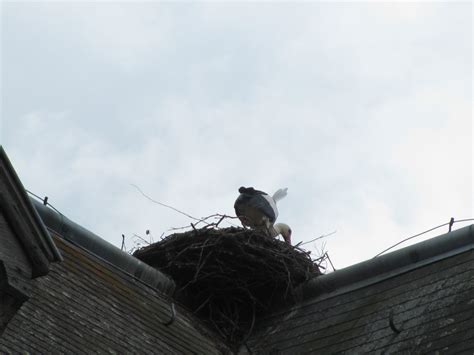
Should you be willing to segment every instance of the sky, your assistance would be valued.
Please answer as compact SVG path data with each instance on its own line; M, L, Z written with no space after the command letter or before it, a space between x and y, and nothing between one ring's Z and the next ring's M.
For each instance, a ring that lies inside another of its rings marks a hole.
M134 185L149 197L198 218L217 213L235 215L233 208L239 186L253 186L270 194L282 187L288 187L288 196L279 203L279 221L291 225L294 244L334 232L331 236L303 245L315 256L326 250L337 269L371 258L402 239L454 219L473 218L472 31L472 2L164 2L3 2L1 6L1 79L0 140L25 187L36 194L49 197L49 202L65 215L120 248L123 233L129 250L148 229L155 241L172 228L187 226L194 220L145 198ZM401 245L405 246L447 232L444 228Z

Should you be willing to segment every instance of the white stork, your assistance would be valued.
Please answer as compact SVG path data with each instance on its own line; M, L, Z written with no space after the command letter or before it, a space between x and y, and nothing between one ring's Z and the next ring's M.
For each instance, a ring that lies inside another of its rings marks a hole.
M237 216L243 225L252 228L264 228L273 238L281 234L285 241L291 245L291 229L286 223L280 223L274 224L278 216L278 211L276 202L284 198L287 194L287 188L277 190L272 196L270 196L264 192L256 190L252 187L240 187L239 192L240 194L236 200L234 206L235 211Z

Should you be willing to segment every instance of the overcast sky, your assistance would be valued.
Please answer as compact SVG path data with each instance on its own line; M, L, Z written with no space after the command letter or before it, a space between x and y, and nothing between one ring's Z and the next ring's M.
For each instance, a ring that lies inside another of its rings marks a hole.
M199 218L216 213L232 214L238 186L252 186L270 193L281 187L288 187L288 196L279 203L280 221L291 225L295 243L338 230L326 240L326 247L337 269L366 259L406 237L455 218L473 218L472 39L472 6L471 2L361 3L121 3L1 2L1 48L2 72L1 141L26 188L42 196L48 195L51 203L65 215L119 247L122 233L128 237L128 248L133 246L131 236L151 230L156 239L170 228L189 225L191 219L146 200L131 184L135 184L151 197ZM310 243L306 247L315 253L322 243ZM445 228L413 242L446 232Z

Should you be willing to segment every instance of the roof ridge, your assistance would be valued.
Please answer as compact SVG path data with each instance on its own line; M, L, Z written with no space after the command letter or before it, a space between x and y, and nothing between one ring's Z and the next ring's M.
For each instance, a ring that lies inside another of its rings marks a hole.
M326 298L370 285L443 259L474 249L474 224L470 225L406 247L353 265L327 274L316 277L308 281L299 287L298 291L300 302L319 296Z
M167 295L172 295L175 289L175 282L158 270L148 265L129 254L125 252L83 227L67 218L63 214L59 214L33 198L29 198L46 226L55 232L69 242L82 248L117 268L131 275L146 284L162 292Z

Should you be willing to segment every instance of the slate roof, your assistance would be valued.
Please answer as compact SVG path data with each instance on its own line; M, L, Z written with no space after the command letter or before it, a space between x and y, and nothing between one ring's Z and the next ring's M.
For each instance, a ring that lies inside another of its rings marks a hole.
M243 351L261 354L303 354L418 353L454 353L472 351L474 347L474 225L447 234L318 278L310 282L301 289L302 301L294 306L261 320L256 331Z
M0 339L0 353L15 353L19 352L42 353L58 352L71 353L190 353L217 354L226 349L211 334L201 327L199 321L160 292L81 248L66 241L57 233L51 232L54 240L64 258L64 262L52 264L48 275L33 280L34 284L32 295L23 305L10 322ZM173 318L173 304L177 314Z

